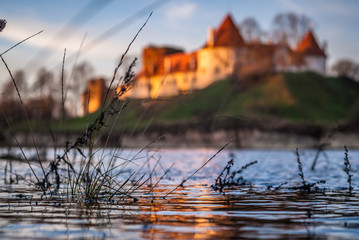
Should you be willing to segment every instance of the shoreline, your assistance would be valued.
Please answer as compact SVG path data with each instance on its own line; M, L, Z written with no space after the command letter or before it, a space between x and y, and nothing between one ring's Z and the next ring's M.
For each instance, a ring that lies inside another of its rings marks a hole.
M168 131L152 131L145 133L135 133L133 134L114 132L108 137L105 132L98 138L97 143L99 147L143 148L147 146L165 148L221 148L229 142L228 148L245 149L293 149L298 148L313 149L317 148L321 145L325 145L325 149L343 149L344 145L352 149L359 149L359 134L356 132L338 132L329 137L324 136L320 138L309 134L302 134L295 132L265 131L258 129L246 129L232 130L221 129L209 132L204 132L200 130L186 129L179 133L175 133ZM66 134L60 133L54 133L55 142L50 134L46 133L36 133L32 136L28 133L16 133L15 136L22 147L34 147L32 139L34 137L36 146L47 147L64 147L68 143L74 142L80 135L76 133L70 133ZM6 144L2 143L1 147L10 146L18 146L14 141Z

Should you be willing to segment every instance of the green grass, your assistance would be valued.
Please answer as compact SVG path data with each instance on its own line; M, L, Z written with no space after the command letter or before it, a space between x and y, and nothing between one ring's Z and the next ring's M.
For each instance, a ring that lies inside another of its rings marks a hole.
M205 89L194 93L188 96L176 97L170 101L162 104L161 110L154 113L156 118L157 122L172 122L194 120L202 120L206 119L226 116L237 117L245 117L253 119L279 119L297 123L326 124L333 124L349 120L352 115L357 111L359 104L359 84L344 78L325 77L311 72L306 72L302 73L285 73L272 76L266 78L248 88L241 89L235 92L228 80L217 82Z
M289 122L325 125L335 124L348 121L359 110L359 84L344 78L326 77L310 72L301 73L284 73L265 77L258 82L235 90L229 80L218 81L206 88L187 95L179 96L167 99L155 100L130 100L119 116L112 116L108 121L108 125L119 131L123 130L132 131L136 129L145 129L149 123L159 125L175 123L183 123L207 121L214 121L215 119L228 117L258 120L281 120ZM93 121L99 113L94 113L87 116L65 120L65 122L52 121L50 126L53 131L77 132L85 130L89 122ZM48 131L48 122L36 121L33 126L36 131Z
M298 120L321 124L327 124L339 122L347 120L352 116L358 107L359 99L359 84L357 84L348 79L342 78L325 77L311 72L297 74L291 73L284 74L288 88L298 104L286 109L282 109L281 117L293 120Z

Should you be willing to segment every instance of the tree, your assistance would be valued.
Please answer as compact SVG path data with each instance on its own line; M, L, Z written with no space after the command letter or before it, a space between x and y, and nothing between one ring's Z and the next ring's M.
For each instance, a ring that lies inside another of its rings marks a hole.
M42 68L38 71L37 76L37 77L33 86L32 87L33 92L38 93L39 96L43 97L47 96L52 95L53 88L54 84L54 77L53 73L49 71L44 68Z
M20 70L19 70L14 73L13 77L15 81L17 87L22 97L26 96L27 90L27 85L24 71ZM17 96L16 88L15 88L13 80L10 78L5 84L3 88L3 92L5 96L5 99L10 100L14 100L18 97Z
M69 81L73 81L69 83L71 87L76 87L76 88L81 85L84 86L86 86L87 81L93 76L94 70L93 66L90 63L86 62L82 62L74 67L72 75L72 79Z
M307 16L303 15L298 15L294 13L291 12L287 13L280 13L275 16L273 20L273 40L277 42L283 42L288 44L293 47L297 46L299 42L307 31L309 30L311 20Z
M12 122L20 120L24 117L23 114L23 109L19 101L17 92L12 78L9 79L2 88L3 92L1 95L1 99L0 107L3 114ZM27 86L25 74L22 70L14 72L13 77L17 88L23 101L27 96ZM5 121L1 115L0 120Z
M346 77L358 80L359 78L359 64L358 64L353 61L349 59L339 59L332 67L332 71L336 73L337 75Z
M81 100L81 95L87 85L87 82L93 77L94 69L92 65L87 62L83 62L79 64L74 66L69 82L64 86L67 90L66 91L66 100L67 102L71 102L71 110L69 107L69 109L73 115L79 115L79 112L82 108L80 98Z
M240 25L241 34L247 42L252 42L258 40L260 40L262 32L260 27L258 23L254 18L250 17L249 17L245 19L244 19Z

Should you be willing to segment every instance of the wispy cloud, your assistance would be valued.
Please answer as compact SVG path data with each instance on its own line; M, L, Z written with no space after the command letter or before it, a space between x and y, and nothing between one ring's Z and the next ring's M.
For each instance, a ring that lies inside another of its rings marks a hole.
M0 52L4 51L12 45L21 41L39 31L44 30L41 34L28 40L6 55L6 60L14 66L20 66L27 71L29 75L35 75L38 68L45 67L51 70L58 69L58 65L61 64L62 57L65 47L67 52L66 59L66 65L71 67L75 59L76 53L79 49L84 37L83 31L78 31L70 37L64 36L60 38L53 37L58 35L58 29L61 29L61 25L43 22L37 19L23 21L19 18L15 21L9 21L6 29L1 34L1 38L8 41L8 46L2 46ZM94 64L95 68L99 68L106 74L111 73L119 55L124 52L125 48L128 44L128 39L116 38L107 40L105 44L100 44L90 51L86 52L86 46L100 33L96 32L92 32L85 38L83 47L80 56L81 61L88 61ZM26 21L26 25L22 24Z
M289 9L287 10L293 11L297 13L301 13L302 14L306 12L301 6L294 1L292 0L278 0L279 3L285 7Z
M183 3L185 4L178 5L178 4L169 8L166 14L169 19L173 21L181 19L185 19L191 17L195 12L197 8L197 4L195 3Z
M358 10L359 4L359 2L355 1L329 1L329 3L325 1L323 1L322 4L322 8L324 12L328 14L332 14L346 17L350 16L354 16L357 17L359 12Z
M22 44L32 47L39 48L44 49L42 48L51 49L58 49L64 46L66 41L63 39L50 39L55 33L55 29L59 29L58 26L53 25L46 23L34 20L28 21L30 20L23 21L19 20L15 22L9 22L6 30L2 34L2 38L11 41L15 43L20 41L26 38L39 31L44 30L42 34L33 39L30 39Z

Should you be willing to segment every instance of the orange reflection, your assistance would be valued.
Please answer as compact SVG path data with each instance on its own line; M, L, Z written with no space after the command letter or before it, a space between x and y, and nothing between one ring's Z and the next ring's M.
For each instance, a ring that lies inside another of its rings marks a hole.
M229 226L234 223L228 220L226 209L231 206L226 205L226 198L220 195L215 194L209 187L205 187L201 185L191 185L190 187L180 188L166 199L161 198L169 191L168 188L159 186L153 190L154 199L151 204L141 207L143 221L148 224L142 236L149 239L206 239L211 238L215 239L228 238L238 235L233 231L224 226ZM218 210L221 209L221 214L217 216ZM241 228L237 225L238 230Z

